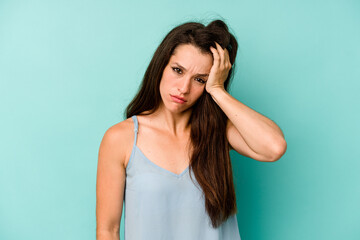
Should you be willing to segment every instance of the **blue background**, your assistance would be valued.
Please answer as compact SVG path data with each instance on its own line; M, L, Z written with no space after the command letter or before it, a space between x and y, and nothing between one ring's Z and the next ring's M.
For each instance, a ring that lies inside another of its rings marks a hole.
M359 136L360 44L360 2L353 0L314 0L190 1L100 1L62 0L54 1L36 0L32 1L0 0L0 154L0 240L32 239L95 239L96 221L95 217L97 153L102 136L109 127L123 120L123 111L135 94L154 51L167 32L177 25L187 21L201 21L205 24L216 18L224 19L239 41L236 72L230 93L241 102L271 119L281 127L288 145L286 154L278 162L264 163L231 152L238 205L238 221L242 240L333 240L337 239L360 240ZM123 219L121 220L121 237L123 234Z

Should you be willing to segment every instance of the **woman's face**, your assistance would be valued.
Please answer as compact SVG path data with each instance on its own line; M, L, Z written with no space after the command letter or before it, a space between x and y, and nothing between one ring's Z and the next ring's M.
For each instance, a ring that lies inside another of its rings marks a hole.
M162 104L164 104L166 108L173 112L182 112L190 108L199 98L205 90L205 85L213 63L213 58L211 54L205 54L201 53L199 48L189 44L181 44L176 47L167 65L164 70L160 83L160 92L162 99ZM177 99L182 98L183 100Z

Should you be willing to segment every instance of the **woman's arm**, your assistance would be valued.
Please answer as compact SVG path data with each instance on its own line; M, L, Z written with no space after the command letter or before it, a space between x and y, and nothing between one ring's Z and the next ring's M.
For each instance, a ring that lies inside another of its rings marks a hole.
M121 122L118 126L114 126L108 129L105 134L100 145L98 160L96 192L96 240L119 240L120 221L122 213L125 182L125 170L124 165L126 153L125 146L127 145L122 143L126 138L127 142L129 138L122 136L124 131L121 131Z
M210 94L229 119L227 126L227 137L230 144L234 150L241 154L259 161L277 161L285 153L287 145L281 130L273 121L248 107L233 97L223 89L214 89Z
M287 146L284 136L280 128L270 119L253 110L230 95L224 88L224 82L226 79L231 66L227 49L222 49L220 45L216 43L217 48L211 48L214 60L206 85L206 90L227 116L229 119L227 126L227 136L230 144L234 150L241 154L260 161L276 161L285 153Z

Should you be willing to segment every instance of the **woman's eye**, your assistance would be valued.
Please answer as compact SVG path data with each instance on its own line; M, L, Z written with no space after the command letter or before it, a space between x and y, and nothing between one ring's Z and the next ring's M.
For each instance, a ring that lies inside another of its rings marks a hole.
M178 73L181 73L181 69L174 67L173 66L173 70Z
M200 78L196 78L196 81L199 81L201 83L205 83L207 81L204 81L204 80Z

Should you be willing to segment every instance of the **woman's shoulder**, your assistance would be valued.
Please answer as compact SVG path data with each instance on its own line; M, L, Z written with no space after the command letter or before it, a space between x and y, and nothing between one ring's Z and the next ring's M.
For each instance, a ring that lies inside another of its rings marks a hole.
M118 139L120 141L124 139L129 139L128 137L133 134L134 124L132 118L128 118L111 126L107 129L105 134L110 135L108 136L114 139Z
M134 136L134 124L132 119L129 118L122 121L111 126L106 130L101 143L102 149L108 149L105 151L111 151L111 155L116 156L117 159L121 159L121 162L125 165L126 159L128 159L131 153L131 149L133 144Z
M117 137L128 137L134 133L134 129L135 125L134 126L134 121L131 116L128 118L120 122L113 125L107 130L111 135L115 135ZM150 120L149 119L151 120L151 115L146 112L148 111L145 111L136 116L136 118L139 123L140 121L146 123Z

